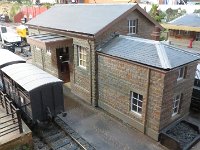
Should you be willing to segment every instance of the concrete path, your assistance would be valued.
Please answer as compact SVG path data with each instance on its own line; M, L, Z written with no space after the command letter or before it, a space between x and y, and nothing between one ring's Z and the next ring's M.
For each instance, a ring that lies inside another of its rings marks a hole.
M102 110L97 108L93 108L93 107L80 101L80 99L74 95L68 90L64 89L65 97L65 109L67 113L67 117L61 117L67 124L77 132L87 141L92 145L98 150L161 150L166 149L157 142L148 137L144 135L140 132L124 124L119 120L111 116Z

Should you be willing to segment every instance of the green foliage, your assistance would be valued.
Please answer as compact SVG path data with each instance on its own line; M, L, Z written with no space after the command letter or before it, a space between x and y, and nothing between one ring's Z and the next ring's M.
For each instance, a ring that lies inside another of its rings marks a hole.
M19 12L21 8L19 3L17 3L13 4L13 6L11 8L9 15L11 20L13 20L13 17Z
M157 8L160 7L156 4L152 4L152 7L149 13L151 17L152 17L158 22L160 22L165 18L166 14Z
M195 8L194 13L200 13L200 9L196 9Z
M173 9L169 8L166 10L166 22L172 21L173 20L185 14L186 14L186 10L184 9L182 10L181 8L177 9Z
M33 5L31 0L17 0L18 3L21 4L28 6Z
M44 6L48 9L52 7L54 5L49 3L44 3L43 6Z

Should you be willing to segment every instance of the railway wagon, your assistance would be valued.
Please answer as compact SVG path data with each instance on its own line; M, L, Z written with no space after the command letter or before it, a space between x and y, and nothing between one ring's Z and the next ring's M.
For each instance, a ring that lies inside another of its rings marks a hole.
M15 104L19 108L20 108L24 117L29 121L34 124L40 121L45 121L55 116L64 110L64 106L63 93L62 87L63 81L62 81L31 64L23 63L17 63L19 64L14 64L1 68L2 74L4 87L4 91Z
M26 63L26 61L22 58L6 49L0 49L0 90L3 90L3 86L2 77L1 68L2 68L9 65L17 63Z

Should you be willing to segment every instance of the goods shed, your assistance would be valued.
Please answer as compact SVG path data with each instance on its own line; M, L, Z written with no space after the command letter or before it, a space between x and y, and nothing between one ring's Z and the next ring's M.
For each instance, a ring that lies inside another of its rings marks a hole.
M2 69L2 74L5 91L6 93L22 111L25 117L33 123L36 123L37 120L42 121L44 121L55 116L64 110L63 100L62 81L51 75L38 68L37 67L30 64L22 63L17 63L19 64L15 64L7 66L3 68Z

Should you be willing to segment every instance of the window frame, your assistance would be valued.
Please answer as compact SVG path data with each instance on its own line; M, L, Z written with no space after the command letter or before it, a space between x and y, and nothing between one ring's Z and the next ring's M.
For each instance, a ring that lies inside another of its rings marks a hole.
M137 34L137 19L128 19L128 33L129 35L136 34ZM132 21L132 26L131 24ZM132 32L131 33L131 31L132 31ZM134 31L134 32L133 33L133 31Z
M47 47L46 52L48 55L51 55L51 50L52 49L48 48Z
M138 115L141 116L142 114L142 109L143 99L143 95L139 94L135 92L131 91L130 93L131 105L131 112L133 112ZM136 106L136 110L133 109L133 106ZM137 104L134 103L133 100L136 100ZM138 102L141 102L141 106L139 106ZM134 97L134 94L137 94L137 97ZM141 112L138 110L141 109ZM141 100L140 98L141 96Z
M78 66L85 69L87 68L87 53L86 48L84 48L81 46L77 45L78 59ZM85 66L83 65L85 62ZM81 63L82 60L82 65ZM82 55L82 59L81 57Z
M180 104L182 97L182 93L178 94L173 98L172 114L172 117L178 114L180 109ZM175 111L173 110L178 109ZM180 98L177 98L178 97ZM179 103L176 103L177 102Z
M200 41L200 32L196 32L196 41Z
M177 76L177 81L182 80L185 78L187 68L186 70L186 66L184 67L179 68L178 77ZM181 74L181 72L182 68L183 70Z

